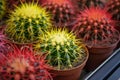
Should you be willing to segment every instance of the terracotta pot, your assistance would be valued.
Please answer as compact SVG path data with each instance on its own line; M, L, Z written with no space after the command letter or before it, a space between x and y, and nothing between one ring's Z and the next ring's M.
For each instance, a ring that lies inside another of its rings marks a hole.
M87 55L85 59L82 64L78 65L78 66L68 70L54 70L56 69L49 71L54 74L55 74L55 77L53 77L53 80L78 80L83 69L88 59L89 53L88 55L88 50L86 54L87 54ZM87 50L87 49L86 48L86 50Z
M87 62L85 68L87 71L93 71L95 69L104 61L110 56L116 47L118 43L117 41L116 43L110 46L102 47L96 47L88 48L89 52L89 54L90 54ZM118 41L119 41L119 40L118 39Z

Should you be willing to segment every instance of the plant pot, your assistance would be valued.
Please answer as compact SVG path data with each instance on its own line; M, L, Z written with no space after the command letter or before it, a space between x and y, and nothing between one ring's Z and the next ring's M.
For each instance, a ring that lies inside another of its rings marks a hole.
M78 80L83 69L86 64L86 63L88 59L89 54L88 53L87 48L86 51L87 51L85 60L81 63L83 64L81 64L76 67L71 68L73 69L65 70L56 70L54 69L50 71L53 75L55 75L53 78L53 80Z
M85 68L87 71L93 71L95 69L104 61L110 56L116 47L118 43L119 39L116 43L110 46L102 47L90 47L92 48L88 47L89 53L90 54L87 62Z

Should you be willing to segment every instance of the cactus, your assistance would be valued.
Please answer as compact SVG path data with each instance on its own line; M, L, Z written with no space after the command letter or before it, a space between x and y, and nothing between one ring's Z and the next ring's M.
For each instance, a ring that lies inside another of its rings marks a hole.
M51 74L48 72L49 68L49 67L46 63L44 59L44 57L40 57L40 58L36 56L33 55L35 54L32 50L32 48L26 47L24 47L20 48L20 49L14 46L14 48L13 52L8 52L8 54L6 56L1 54L0 55L0 79L3 80L52 80Z
M6 7L6 0L0 0L0 21L5 13Z
M77 5L81 8L79 9L83 9L87 7L89 8L89 7L93 6L97 7L96 6L104 7L104 4L105 0L104 1L102 0L73 0L79 4Z
M7 36L10 40L13 40L13 42L25 44L23 43L30 43L34 42L38 40L38 36L42 34L44 31L45 30L49 28L50 28L51 24L50 16L48 12L45 12L47 11L43 8L37 6L39 5L32 3L28 4L27 3L23 4L15 9L15 10L11 12L10 16L6 24L7 24L7 28L6 28L5 32Z
M48 11L50 11L53 16L53 22L55 26L60 27L61 25L61 27L70 25L71 23L72 21L73 23L73 18L74 18L76 13L75 6L70 0L46 0L42 3L43 7L46 7Z
M107 5L108 11L109 12L112 14L112 18L115 20L119 20L120 22L120 0L109 0Z
M69 34L68 31L64 29L63 30L61 29L53 29L50 31L46 31L44 35L42 36L44 37L40 37L40 40L41 42L34 44L34 49L37 51L42 50L42 52L46 52L48 53L47 56L46 60L48 61L48 65L49 64L53 67L58 70L62 70L71 68L75 67L78 62L78 64L81 63L83 61L86 55L85 52L86 54L86 49L82 46L84 46L82 42L81 43L79 39L78 38L77 40L75 35L72 35L74 34L70 32Z
M113 25L110 23L114 22L111 20L111 17L109 13L107 13L107 10L102 9L98 7L94 8L96 7L92 7L88 9L85 9L83 12L82 10L80 15L78 15L78 16L76 20L77 20L77 23L73 26L72 31L75 32L78 37L82 38L85 43L89 46L91 47L94 46L101 46L110 45L114 43L116 43L116 39L118 42L119 38L119 32L116 30L115 29Z
M12 10L16 7L15 6L21 5L23 3L28 3L33 2L40 3L42 1L40 0L8 0L8 4L6 5L8 5L8 9L11 10Z

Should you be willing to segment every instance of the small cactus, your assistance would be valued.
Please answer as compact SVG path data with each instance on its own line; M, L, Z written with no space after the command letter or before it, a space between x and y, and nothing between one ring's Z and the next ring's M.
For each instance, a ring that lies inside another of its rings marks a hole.
M45 0L42 4L46 9L52 13L53 17L53 21L54 25L57 25L55 26L60 27L61 25L61 27L70 25L73 21L73 17L74 18L76 13L75 6L70 0Z
M76 20L77 20L77 22L72 29L72 31L74 31L77 35L78 37L82 38L87 45L91 47L94 46L101 46L110 45L114 43L116 43L116 39L118 42L119 38L119 32L116 30L115 29L113 25L110 23L114 22L111 20L111 17L107 11L102 9L98 7L97 8L93 7L92 7L88 9L85 9L83 12L82 10L80 15L78 15L78 16Z
M48 72L49 68L49 67L45 62L44 57L37 58L39 57L33 55L36 54L30 49L32 48L27 47L23 47L20 49L16 47L15 46L13 52L8 52L8 54L6 56L1 54L0 55L0 79L3 80L52 80L51 74Z
M13 40L13 42L25 44L23 43L31 43L37 41L39 35L41 35L44 31L45 30L49 28L50 28L51 25L50 16L48 12L47 13L45 9L40 7L36 4L32 3L29 4L25 3L26 4L22 4L22 5L17 7L14 11L12 11L8 20L6 24L7 24L7 28L6 28L5 32L7 36L10 40Z
M2 19L4 14L5 14L6 6L6 0L0 0L0 21Z
M48 62L48 64L49 64L53 67L58 70L59 70L63 69L62 70L71 68L75 67L78 62L78 64L83 63L81 62L85 59L86 53L85 55L86 51L86 50L83 44L84 43L81 43L79 39L76 39L75 35L72 35L74 34L70 32L69 34L68 31L64 29L65 30L59 29L53 29L50 31L46 31L46 33L42 36L44 37L40 37L40 41L42 42L34 44L34 49L37 51L42 50L43 52L47 52L48 54L47 53L47 58L46 58Z
M115 20L119 20L120 22L120 0L108 0L107 9L108 7L108 13L109 11L112 15L112 18Z

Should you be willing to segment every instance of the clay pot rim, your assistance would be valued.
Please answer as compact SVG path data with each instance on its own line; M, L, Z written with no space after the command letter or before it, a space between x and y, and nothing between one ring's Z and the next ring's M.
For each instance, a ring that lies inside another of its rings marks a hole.
M63 72L71 71L77 69L85 64L86 64L87 61L89 57L89 52L86 46L84 45L82 46L84 47L86 51L85 55L86 54L85 60L80 64L78 66L65 70L58 70L53 67L51 67L51 69L56 71Z

